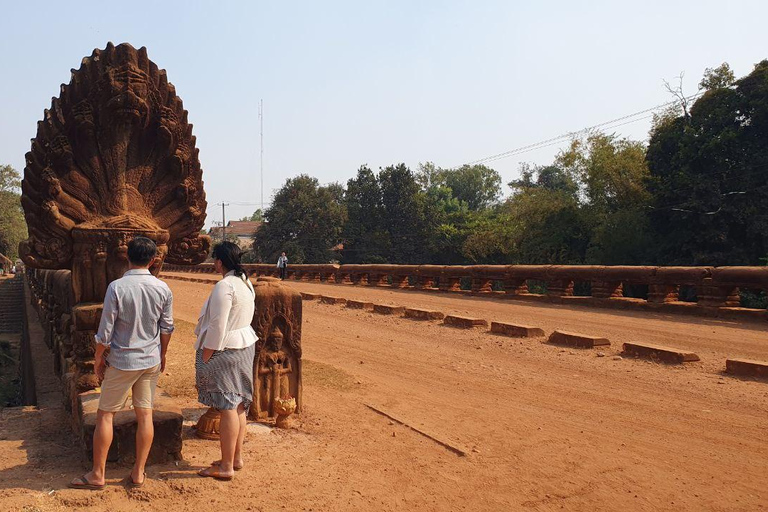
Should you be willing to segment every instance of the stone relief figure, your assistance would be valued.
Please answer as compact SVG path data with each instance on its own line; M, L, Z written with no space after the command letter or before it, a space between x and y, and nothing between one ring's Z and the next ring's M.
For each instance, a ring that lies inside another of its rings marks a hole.
M283 347L283 334L279 326L275 325L270 333L265 345L261 351L258 359L255 383L257 390L256 417L260 419L274 418L281 414L278 403L279 400L289 400L296 397L291 395L290 375L293 370L291 361L292 357Z
M248 415L254 420L279 423L281 418L294 412L300 412L302 400L301 369L301 333L302 303L301 296L296 291L281 285L277 278L263 277L257 280L254 287L256 294L256 312L252 324L259 338L254 366L254 400Z

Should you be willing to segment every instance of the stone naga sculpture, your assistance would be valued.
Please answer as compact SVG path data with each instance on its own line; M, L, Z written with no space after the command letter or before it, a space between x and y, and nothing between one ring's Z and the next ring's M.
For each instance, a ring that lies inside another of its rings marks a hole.
M45 315L68 316L72 333L63 332L61 372L74 411L79 394L99 386L93 371L93 336L99 322L102 303L108 284L128 269L127 245L136 235L154 239L160 252L150 269L157 276L164 262L185 265L201 263L207 256L211 238L199 234L204 222L207 208L196 142L180 98L164 72L148 59L146 49L109 43L104 50L95 49L72 74L70 83L63 86L39 125L26 159L21 199L30 237L19 245L20 256L30 268L71 270L71 311L49 311Z
M161 250L151 270L157 275L164 260L176 264L195 264L203 261L208 253L210 239L199 234L204 223L207 207L195 139L181 100L164 72L148 59L145 47L137 50L129 44L109 45L103 50L95 49L72 74L70 85L62 85L60 94L45 113L26 159L21 199L29 230L29 239L20 244L21 259L31 268L72 269L75 302L97 302L102 300L108 283L121 276L127 267L126 245L134 237L140 235L153 239Z

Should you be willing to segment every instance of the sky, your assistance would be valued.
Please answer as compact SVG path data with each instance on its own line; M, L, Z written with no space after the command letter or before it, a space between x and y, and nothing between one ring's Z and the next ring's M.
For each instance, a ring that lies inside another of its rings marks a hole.
M241 1L63 2L0 0L0 164L10 164L21 172L38 120L83 58L109 41L147 47L149 58L168 73L193 122L209 206L207 225L222 218L219 203L228 201L227 220L251 214L261 204L258 103L264 101L263 197L266 204L287 179L302 173L317 177L321 183L347 182L363 163L374 169L403 162L415 170L422 161L450 168L652 108L672 99L662 84L684 72L684 92L694 94L704 69L729 62L737 77L750 73L755 63L768 57L767 1L529 1L495 0ZM564 142L490 162L506 183L518 177L521 163L546 164L568 143ZM632 123L609 127L608 132L637 140L646 139L651 120L642 115Z

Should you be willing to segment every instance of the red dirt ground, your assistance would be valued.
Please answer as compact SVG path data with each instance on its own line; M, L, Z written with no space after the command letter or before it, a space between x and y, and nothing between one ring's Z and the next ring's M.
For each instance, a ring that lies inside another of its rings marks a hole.
M726 356L768 360L768 325L632 312L602 310L371 288L290 282L298 290L537 326L549 333L558 328L608 337L613 345L603 351L566 349L541 343L544 338L519 340L492 335L481 329L468 331L313 302L304 302L305 412L290 430L250 434L246 442L245 467L230 484L195 477L195 469L217 457L217 443L195 439L185 427L184 462L150 467L146 488L128 492L115 483L127 473L126 468L108 467L109 489L98 493L64 489L66 482L84 470L60 409L5 409L0 418L0 510L198 510L211 508L235 510L674 510L751 511L768 509L768 383L721 375ZM211 285L168 280L175 294L175 316L182 321L170 348L168 373L160 383L181 402L189 419L201 411L194 398L191 327ZM623 341L644 341L696 351L703 361L675 367L617 357ZM468 453L462 458L433 441L366 408L371 404Z

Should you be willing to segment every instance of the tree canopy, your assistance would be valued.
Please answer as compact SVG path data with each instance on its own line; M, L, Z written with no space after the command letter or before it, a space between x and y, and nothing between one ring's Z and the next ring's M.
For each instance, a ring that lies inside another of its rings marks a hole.
M286 252L292 263L306 263L327 262L333 259L333 248L341 242L341 232L346 219L346 210L343 200L343 188L336 184L321 186L316 178L305 175L300 175L286 181L285 185L277 192L271 205L264 214L265 223L254 235L254 249L258 258L264 261L275 261L282 251Z
M648 144L598 132L576 138L546 165L522 164L519 177L509 183L509 195L503 199L499 173L483 164L446 169L426 161L414 171L401 163L374 170L363 164L346 184L321 186L314 179L304 175L287 181L264 216L266 223L255 239L259 258L270 260L285 249L295 262L326 262L339 256L343 263L444 264L608 264L753 265L767 262L768 250L768 61L763 61L747 76L737 80L727 63L706 70L700 84L701 96L693 103L681 90L667 87L679 101L655 116ZM343 251L330 251L341 242Z
M18 257L18 244L27 237L27 229L21 206L19 192L21 184L21 177L17 171L9 165L0 165L0 252L13 260Z

